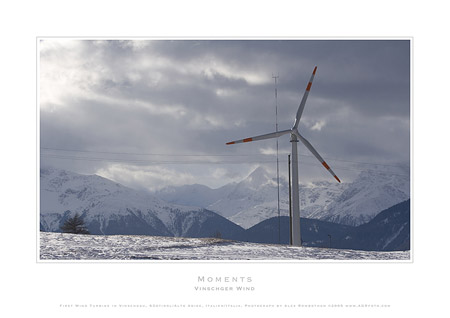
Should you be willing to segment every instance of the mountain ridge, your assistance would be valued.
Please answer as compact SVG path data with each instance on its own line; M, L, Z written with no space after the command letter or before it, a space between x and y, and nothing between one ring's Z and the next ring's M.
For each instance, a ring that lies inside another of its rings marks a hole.
M335 182L321 181L312 182L307 184L300 184L299 189L301 217L312 218L346 225L357 226L369 221L380 211L405 200L410 197L410 182L409 175L402 173L398 174L374 170L363 170L353 182L339 184ZM244 179L239 182L226 185L218 189L209 189L208 195L211 200L204 202L204 207L225 217L246 229L270 217L278 216L277 191L276 179L272 177L260 166ZM181 197L176 187L170 187L170 195L166 188L165 201L184 204L189 203L187 199L183 201L182 197L188 197L192 201L195 194L186 184L183 188L183 193ZM285 216L289 214L288 185L286 180L280 178L280 214ZM400 166L401 172L409 170ZM211 204L212 198L219 199Z
M82 175L63 170L45 168L40 170L40 229L44 231L59 231L62 224L71 216L77 213L83 217L91 234L132 234L182 236L188 235L212 236L219 231L223 237L237 237L243 229L219 215L204 208L194 208L168 203L155 197L154 195L140 191L134 190L102 177L93 175Z
M40 183L40 229L44 232L50 231L59 232L62 224L77 212L83 217L91 234L116 235L134 235L188 237L218 237L231 240L268 243L289 243L289 219L285 216L268 218L246 230L224 217L204 208L196 208L168 203L150 194L128 188L108 179L93 175L82 175L63 170L51 169L42 169ZM358 249L387 250L398 249L400 245L408 249L410 240L409 199L380 212L370 221L356 227L317 219L301 218L302 236L305 246L328 247L328 239L332 239L333 247ZM320 193L310 198L311 203L328 202L329 197L321 197ZM247 182L257 186L264 174L259 171L257 177ZM254 192L251 190L244 193L244 199ZM325 182L317 185L326 186ZM279 225L282 231L278 234ZM261 187L252 189L259 191Z

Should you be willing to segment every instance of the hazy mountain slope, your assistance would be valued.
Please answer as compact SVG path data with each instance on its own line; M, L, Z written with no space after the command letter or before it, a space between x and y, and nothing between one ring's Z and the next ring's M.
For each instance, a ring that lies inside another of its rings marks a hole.
M231 183L217 189L212 189L204 185L197 184L178 186L170 186L154 192L155 196L167 202L186 206L203 207L207 207L215 202L228 195L228 194L234 187L235 183Z

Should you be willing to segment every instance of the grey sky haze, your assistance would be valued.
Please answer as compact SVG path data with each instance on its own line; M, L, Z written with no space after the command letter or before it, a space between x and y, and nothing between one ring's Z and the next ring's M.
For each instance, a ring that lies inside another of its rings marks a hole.
M401 164L410 165L410 40L141 40L95 40L43 38L39 44L40 165L50 165L82 173L95 173L136 188L153 189L168 185L200 183L215 187L241 179L260 164L275 172L275 140L270 140L238 145L226 146L227 141L268 133L275 130L274 75L278 75L278 121L280 130L291 128L299 104L314 66L318 68L303 115L299 130L326 160L343 182L350 180L365 167L387 169ZM331 180L329 174L303 146L299 144L301 180ZM285 175L287 155L290 151L289 136L279 138L281 173Z

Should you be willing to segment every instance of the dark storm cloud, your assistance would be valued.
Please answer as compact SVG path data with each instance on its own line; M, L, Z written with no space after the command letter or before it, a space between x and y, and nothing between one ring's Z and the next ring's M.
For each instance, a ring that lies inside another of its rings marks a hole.
M318 64L318 71L299 128L323 156L378 162L409 161L410 78L409 41L399 40L331 40L223 40L90 41L70 40L62 43L51 39L42 44L40 60L41 113L41 147L84 150L89 151L209 155L216 154L255 154L274 147L274 141L269 141L234 147L224 147L227 141L274 131L274 85L272 74L279 74L278 96L280 129L291 128L293 118L314 66ZM110 163L88 161L85 165L107 173ZM280 149L290 149L289 139L280 139ZM195 170L185 165L169 169L181 169L187 175ZM228 168L216 175L239 175ZM70 169L71 159L58 162ZM51 158L43 156L42 162L49 162ZM116 173L127 173L116 166ZM169 173L166 166L162 173ZM228 180L216 180L216 184Z

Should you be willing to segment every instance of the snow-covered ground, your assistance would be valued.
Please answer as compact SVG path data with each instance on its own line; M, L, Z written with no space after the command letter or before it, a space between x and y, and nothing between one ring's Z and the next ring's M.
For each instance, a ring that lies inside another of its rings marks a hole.
M279 245L271 245L232 241L210 238L185 238L125 235L80 235L61 233L40 232L40 260L47 260L410 260L410 251L394 252L375 252L304 247L295 247Z

